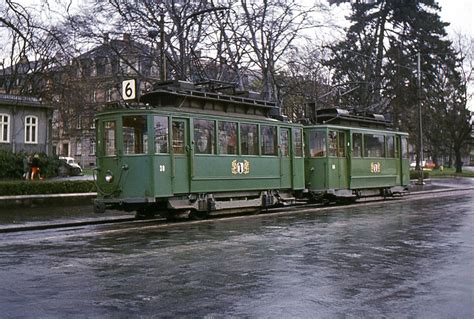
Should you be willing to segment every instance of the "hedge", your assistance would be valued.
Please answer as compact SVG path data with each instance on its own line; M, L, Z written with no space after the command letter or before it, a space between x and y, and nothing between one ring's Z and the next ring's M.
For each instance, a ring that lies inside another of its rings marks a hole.
M94 181L87 180L65 181L42 180L28 181L22 180L20 181L0 181L0 196L15 195L26 195L49 194L76 193L83 193L96 192L96 187Z
M419 171L415 170L410 170L410 179L412 180L419 179L420 175ZM423 177L424 179L428 179L430 175L430 171L423 171Z
M24 161L30 154L23 152L14 153L10 151L0 150L0 179L21 179L24 173ZM37 155L39 155L39 159L40 175L47 178L57 176L59 167L61 162L57 156L52 156L48 157L46 154L42 153Z

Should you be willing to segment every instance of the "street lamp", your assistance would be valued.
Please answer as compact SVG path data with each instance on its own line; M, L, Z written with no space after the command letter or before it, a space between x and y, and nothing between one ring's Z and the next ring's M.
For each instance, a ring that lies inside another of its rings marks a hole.
M148 36L153 39L155 39L158 35L159 33L160 37L160 81L165 81L167 77L166 74L166 67L165 48L164 43L165 39L164 22L164 15L162 12L160 15L159 28L159 30L153 29L149 30L148 32Z
M418 185L424 185L423 174L423 160L424 156L423 147L424 149L423 142L422 118L421 95L421 55L419 51L417 54L417 84L418 88L417 97L418 108L419 130L419 142L418 140L419 145L418 152L419 152L418 156L419 166L418 164L419 172Z

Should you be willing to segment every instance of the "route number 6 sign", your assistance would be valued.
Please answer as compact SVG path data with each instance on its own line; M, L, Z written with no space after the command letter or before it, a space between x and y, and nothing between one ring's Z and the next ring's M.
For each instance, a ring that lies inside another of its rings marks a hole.
M126 80L122 82L122 96L123 100L135 100L136 98L136 80L134 79L130 79L132 80Z

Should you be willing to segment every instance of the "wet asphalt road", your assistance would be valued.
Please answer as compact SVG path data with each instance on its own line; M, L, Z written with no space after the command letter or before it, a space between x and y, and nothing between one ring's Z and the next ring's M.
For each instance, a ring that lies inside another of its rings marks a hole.
M272 217L264 216L161 228L153 227L122 229L110 225L84 229L13 234L0 234L0 318L77 317L126 318L132 317L255 318L382 318L472 318L474 311L474 198L454 196L424 200L350 208L340 208L322 213Z

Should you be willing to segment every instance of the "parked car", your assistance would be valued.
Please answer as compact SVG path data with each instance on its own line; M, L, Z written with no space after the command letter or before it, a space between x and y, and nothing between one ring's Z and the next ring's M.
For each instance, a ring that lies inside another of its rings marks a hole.
M59 169L59 175L66 176L75 176L82 175L82 170L81 166L77 163L75 162L74 158L70 157L61 157L63 156L59 157L59 158L62 163L60 164L62 164Z
M431 170L435 168L436 167L435 163L430 160L428 161L422 161L422 166L424 170ZM413 171L416 167L416 162L414 161L410 163L410 169L413 169Z

